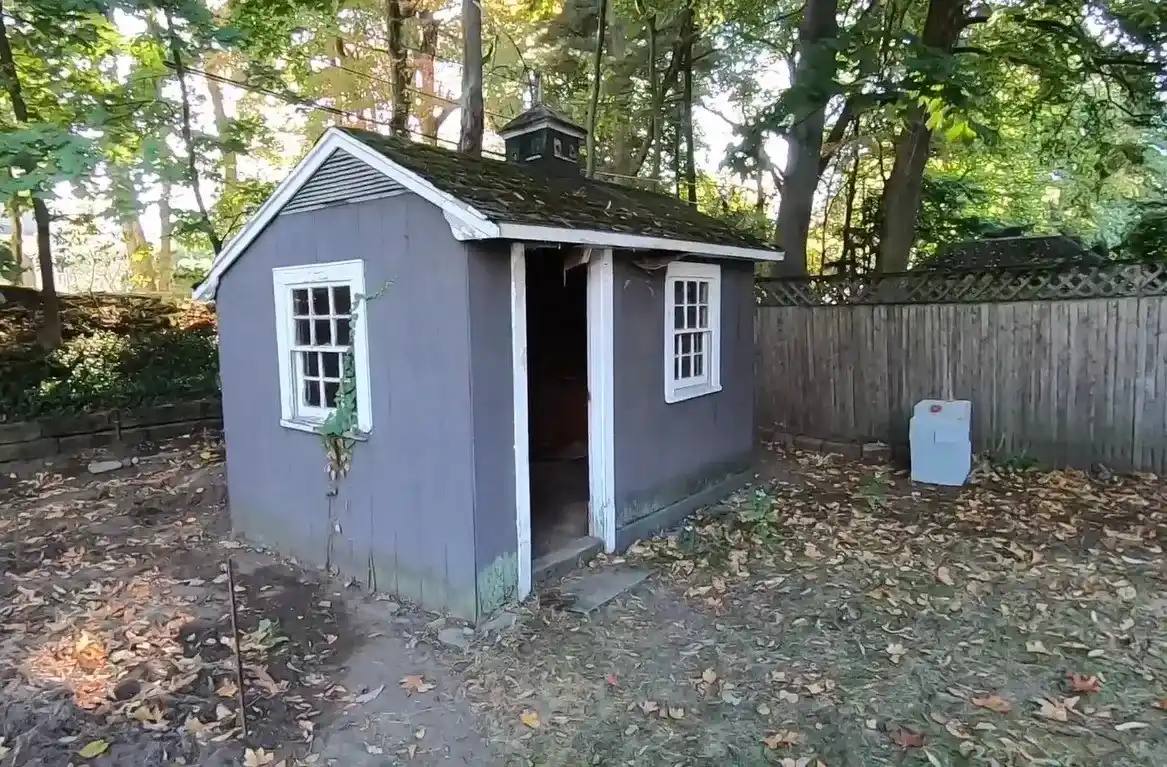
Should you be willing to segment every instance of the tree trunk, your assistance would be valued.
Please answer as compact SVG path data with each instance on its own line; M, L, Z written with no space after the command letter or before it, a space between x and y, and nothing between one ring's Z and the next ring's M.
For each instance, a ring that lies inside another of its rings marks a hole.
M174 265L173 242L173 225L170 200L172 190L170 181L163 179L161 183L161 191L158 205L160 234L159 247L155 266L156 270L157 288L160 292L170 292L173 288Z
M651 98L650 121L648 136L653 148L653 161L651 173L652 177L655 181L660 181L662 152L661 141L661 131L663 119L659 107L660 103L659 94L663 90L658 78L657 58L658 54L657 48L658 44L657 15L653 12L647 20L646 27L648 42L648 75Z
M390 83L392 106L390 121L390 130L393 135L404 138L408 135L408 121L411 98L408 89L409 73L408 61L404 38L403 17L400 0L385 0L385 9L387 40L391 60Z
M200 216L200 225L210 242L214 254L218 256L222 249L223 241L216 232L203 196L198 169L192 123L191 103L186 80L186 69L178 39L174 31L172 18L167 12L166 17L169 46L179 86L181 101L181 133L187 157L187 165L188 177Z
M608 0L600 0L598 16L596 39L592 64L592 80L589 104L586 146L586 176L592 178L597 166L595 144L601 82L602 59L607 26Z
M683 97L681 107L681 116L685 145L685 177L686 195L688 203L697 206L697 194L695 160L695 145L692 113L693 103L693 79L692 75L693 45L694 41L691 37L685 48L683 70Z
M152 249L146 237L137 215L121 215L120 223L131 276L131 283L134 288L146 291L157 291L157 278Z
M6 204L7 213L12 223L12 228L10 240L10 250L16 272L13 282L18 285L26 287L35 287L36 281L34 273L36 265L24 246L24 223L22 218L24 211L21 205L19 196L13 195Z
M687 8L682 13L677 40L674 45L669 65L664 74L659 80L651 107L651 113L658 116L658 130L655 136L650 132L645 138L629 166L619 169L621 173L632 176L637 175L642 167L655 143L661 139L660 123L663 119L664 104L671 90L677 82L684 51L694 35L692 27L693 14L691 9Z
M430 144L436 145L438 132L441 126L456 107L449 104L440 104L438 99L434 98L438 95L438 87L436 79L436 60L440 27L440 23L434 16L433 11L421 11L419 15L421 30L421 38L417 61L417 67L420 79L419 85L422 92L420 99L420 131Z
M932 132L928 125L928 114L923 106L917 103L909 108L907 124L895 143L895 156L891 173L885 185L880 204L881 218L880 242L876 268L881 273L901 272L907 270L915 237L916 221L920 204L924 171L929 157ZM965 0L931 0L921 39L924 47L950 55L963 27Z
M787 135L788 156L777 220L777 240L786 253L782 272L789 274L805 274L807 270L807 244L815 194L820 176L819 167L825 121L825 111L829 95L823 86L834 79L836 72L835 42L838 32L836 19L838 0L808 0L799 33L798 54L791 90L798 98L792 111L793 123Z
M484 128L482 37L482 13L480 0L462 0L463 54L462 81L462 110L459 151L477 156L481 154Z
M205 81L210 96L216 133L221 144L231 141L231 121L226 111L221 84L209 76ZM224 146L221 150L221 160L225 194L237 188L239 182L238 163L238 154ZM230 73L216 61L216 57L212 56L206 62L207 71L212 74L228 77Z
M51 244L51 217L45 200L39 196L44 190L32 190L32 204L37 230L38 263L41 275L41 285L43 321L37 337L41 345L51 349L59 346L62 340L62 329L59 298L56 291ZM3 2L0 0L0 73L10 100L13 115L18 122L27 126L34 121L24 100L19 77L9 39L5 20Z

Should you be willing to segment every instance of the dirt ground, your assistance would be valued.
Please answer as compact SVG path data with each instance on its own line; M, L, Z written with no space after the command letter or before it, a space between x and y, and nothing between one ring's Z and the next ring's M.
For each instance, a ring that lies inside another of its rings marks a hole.
M234 765L286 767L311 764L368 767L401 763L488 763L457 684L434 658L434 633L446 623L246 547L228 537L221 444L206 442L171 445L119 470L93 476L79 463L0 478L0 765ZM247 735L241 733L226 562L234 561Z
M813 454L769 454L754 485L678 530L593 564L598 569L631 562L655 569L648 581L589 617L562 612L553 587L514 611L518 624L509 630L470 630L242 546L228 536L219 445L179 445L107 475L55 467L0 482L0 766L173 764L376 767L401 764L550 765L1056 765L1167 765L1167 582L1162 548L1167 532L1167 484L1157 478L979 468L973 484L958 491L917 487L895 471ZM235 563L248 737L240 733L225 565L229 556ZM436 640L443 628L465 637L466 652Z

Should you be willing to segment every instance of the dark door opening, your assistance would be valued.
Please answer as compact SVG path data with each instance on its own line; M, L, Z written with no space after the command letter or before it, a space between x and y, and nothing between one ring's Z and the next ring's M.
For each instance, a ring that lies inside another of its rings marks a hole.
M527 335L532 554L535 559L588 534L589 509L587 323L587 268L585 264L564 271L566 250L553 249L529 249L526 255Z

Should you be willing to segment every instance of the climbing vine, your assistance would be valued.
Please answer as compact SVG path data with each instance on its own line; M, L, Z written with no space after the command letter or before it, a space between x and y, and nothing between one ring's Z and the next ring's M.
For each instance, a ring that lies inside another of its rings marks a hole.
M357 389L353 343L341 357L341 376L335 407L330 415L317 429L323 439L327 461L326 469L332 482L347 475L351 467L354 446L363 436L359 429ZM389 286L385 285L377 292L368 296L357 294L354 298L353 308L350 317L350 338L355 341L361 308L370 300L380 297Z

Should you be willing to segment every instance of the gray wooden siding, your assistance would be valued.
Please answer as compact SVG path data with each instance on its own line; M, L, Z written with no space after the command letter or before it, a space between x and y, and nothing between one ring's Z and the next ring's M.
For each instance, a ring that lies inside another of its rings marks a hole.
M454 240L439 210L412 194L392 198L322 209L311 214L277 217L224 277L217 299L231 518L234 528L245 536L316 565L329 565L383 591L401 594L427 607L476 618L474 457L470 382L471 368L466 247ZM338 483L338 495L330 498L321 439L315 434L281 428L271 268L349 258L364 257L368 291L388 286L383 295L367 304L360 321L369 331L374 426L368 440L355 446L351 472Z
M615 265L614 330L614 401L617 526L623 527L725 478L748 464L753 438L754 349L753 342L753 277L752 264L726 261L722 265L721 392L671 404L664 401L664 269L648 274L617 254Z
M473 412L475 550L480 614L491 612L515 595L518 576L518 545L515 504L513 398L510 300L510 253L508 243L475 243L468 246L471 366L471 392Z
M911 407L920 399L949 396L972 401L974 449L1009 456L1026 455L1047 463L1085 467L1096 461L1121 470L1167 471L1167 298L1155 297L1012 303L842 306L836 307L760 307L757 322L759 356L758 403L761 423L785 432L852 441L879 440L895 444L906 444Z
M325 160L312 176L285 205L280 214L299 213L333 205L373 200L404 193L404 188L382 173L344 151L337 150Z

